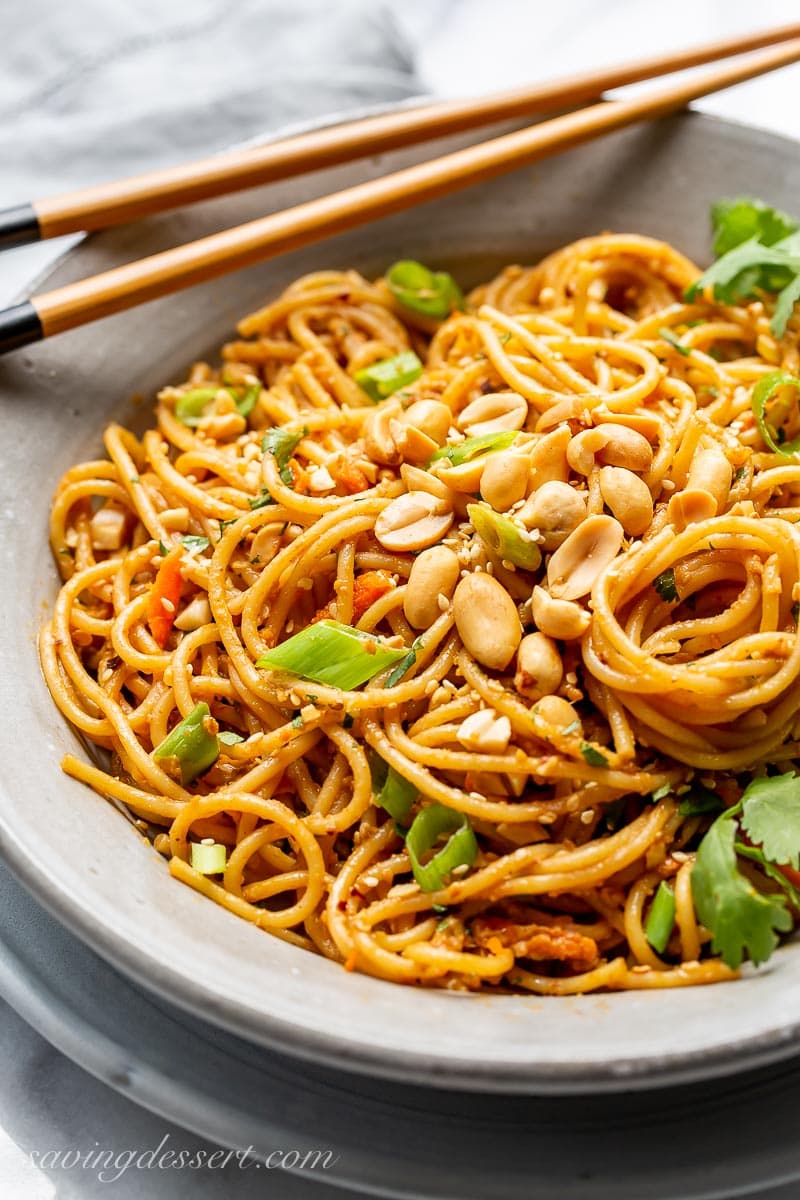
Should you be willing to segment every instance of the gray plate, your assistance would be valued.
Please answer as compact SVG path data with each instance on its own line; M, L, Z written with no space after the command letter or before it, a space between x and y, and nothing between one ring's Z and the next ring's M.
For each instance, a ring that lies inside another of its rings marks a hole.
M100 954L156 993L255 1042L359 1071L453 1087L503 1091L591 1091L706 1077L787 1055L800 1043L800 948L786 947L763 969L732 985L675 991L551 999L467 997L400 987L344 971L329 962L272 939L171 880L163 863L133 832L116 810L58 771L62 753L77 750L74 736L53 708L38 669L34 647L35 629L56 587L45 535L47 501L65 467L99 451L101 427L112 417L126 418L132 394L147 395L228 337L236 319L305 271L353 265L370 275L402 255L452 268L467 286L508 260L530 261L570 239L601 229L632 230L667 238L700 260L708 256L708 204L721 195L768 190L771 202L792 210L800 187L800 161L795 143L695 114L625 132L507 177L60 338L0 362L4 444L11 452L0 483L2 615L0 638L0 749L3 765L0 852L36 896ZM271 209L387 171L441 145L323 173L91 238L56 267L48 283L56 285Z
M176 1009L129 982L46 914L0 864L0 994L62 1051L128 1098L220 1145L254 1149L254 1156L266 1158L276 1149L329 1150L336 1160L327 1170L296 1172L297 1192L282 1175L248 1180L246 1195L327 1199L326 1183L376 1196L421 1200L650 1200L728 1200L800 1178L796 1115L800 1101L798 1060L742 1074L721 1088L718 1081L608 1096L484 1096L382 1081L295 1061L244 1042ZM747 1128L747 1137L734 1137L736 1128Z

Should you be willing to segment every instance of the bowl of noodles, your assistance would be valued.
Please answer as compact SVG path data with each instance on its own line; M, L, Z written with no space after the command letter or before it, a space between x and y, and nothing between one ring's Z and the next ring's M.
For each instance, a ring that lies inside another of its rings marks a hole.
M789 1001L800 975L792 934L799 909L800 800L794 781L800 684L797 410L799 319L794 314L793 148L779 140L694 114L621 134L549 162L54 341L0 365L7 454L5 473L2 855L33 892L80 936L142 985L253 1040L367 1072L463 1087L536 1091L631 1087L737 1069L796 1049L798 1029ZM90 239L55 268L53 285L241 219L254 201L241 197ZM276 186L265 195L276 208L388 168L385 160ZM769 205L739 200L715 208L716 262L709 271L708 207L769 178Z

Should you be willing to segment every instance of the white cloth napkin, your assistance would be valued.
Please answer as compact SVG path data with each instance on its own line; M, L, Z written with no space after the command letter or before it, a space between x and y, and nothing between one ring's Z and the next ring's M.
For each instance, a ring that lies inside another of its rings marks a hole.
M375 103L405 99L421 90L413 70L410 50L387 8L354 0L124 0L25 0L15 21L4 21L0 49L0 208L70 188L204 155L286 124Z

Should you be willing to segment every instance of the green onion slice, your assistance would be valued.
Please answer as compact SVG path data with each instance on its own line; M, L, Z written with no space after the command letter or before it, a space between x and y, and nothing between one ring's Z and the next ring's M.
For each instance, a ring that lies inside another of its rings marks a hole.
M242 390L227 385L192 389L178 397L174 409L176 418L187 426L197 426L202 418L205 410L215 399L220 390L226 390L235 401L237 413L246 419L252 411L260 395L261 385L255 384Z
M220 752L216 730L210 733L207 723L213 722L207 702L201 702L183 719L153 751L154 760L176 759L180 769L181 782L185 786L202 774L217 760Z
M444 458L448 458L453 466L458 466L471 461L480 455L505 449L509 447L518 436L518 431L500 431L466 439L462 442L447 446L441 448L432 455L431 462Z
M446 318L453 310L463 308L464 299L460 288L451 275L445 272L433 272L419 262L411 260L403 260L394 264L386 274L386 281L394 297L403 307L423 315L439 319Z
M313 624L261 656L255 666L279 670L345 690L356 688L402 658L406 650L390 647L373 635L332 620L324 620Z
M414 876L421 889L426 892L433 892L446 887L453 870L461 866L471 866L478 854L478 844L468 819L465 815L438 803L434 803L420 812L412 823L406 838L406 845ZM422 860L434 847L439 839L446 834L450 835L444 847L423 864Z
M800 436L791 441L781 440L783 433L782 424L789 417L796 402L800 397L800 379L783 370L775 370L765 375L758 381L753 390L751 403L757 426L764 441L774 452L787 457L800 451ZM774 402L768 414L768 408L770 401ZM794 397L790 396L792 392L797 393Z
M204 411L214 400L220 388L214 387L193 389L180 395L176 401L174 412L177 419L187 426L197 426L202 418Z
M412 351L405 351L393 357L377 362L356 372L354 376L355 382L376 402L386 399L401 388L415 381L422 374L423 365L417 355Z
M676 906L673 888L666 881L662 881L657 890L649 912L645 928L645 935L647 940L656 952L660 954L665 950L674 926Z
M239 415L246 418L250 415L254 407L260 396L261 390L261 384L257 383L246 388L241 396L236 401L236 409Z
M419 793L417 788L375 753L369 757L375 803L386 811L401 826L407 825L410 812Z
M522 569L535 570L541 564L541 553L537 544L526 531L517 526L512 520L495 512L489 505L483 503L467 505L468 517L482 541L502 560L508 561Z
M217 843L211 845L200 843L191 843L191 865L195 870L204 875L221 873L226 869L227 854L225 845Z

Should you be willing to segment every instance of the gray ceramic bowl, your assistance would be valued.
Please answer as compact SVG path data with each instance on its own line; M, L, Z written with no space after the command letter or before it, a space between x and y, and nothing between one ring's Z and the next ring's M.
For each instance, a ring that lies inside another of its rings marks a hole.
M467 997L401 987L353 974L259 932L171 880L165 866L113 807L60 773L59 760L77 741L52 704L39 672L35 650L35 630L57 587L46 542L47 508L54 485L66 466L100 452L100 432L108 419L129 417L131 396L149 396L166 380L178 381L192 359L213 354L241 316L307 270L353 266L370 276L398 257L414 257L452 270L468 286L508 261L530 262L562 243L599 230L636 231L671 240L692 257L708 258L708 205L720 195L768 191L768 200L791 211L800 187L800 163L794 143L695 114L628 131L499 180L68 335L0 362L3 440L0 654L1 852L24 883L71 929L138 982L184 1007L261 1044L369 1073L484 1090L574 1091L647 1085L728 1072L795 1051L800 1041L800 947L786 946L762 969L733 984L686 990L567 998ZM369 176L379 175L422 155L411 150L90 238L62 261L47 282L52 286Z

